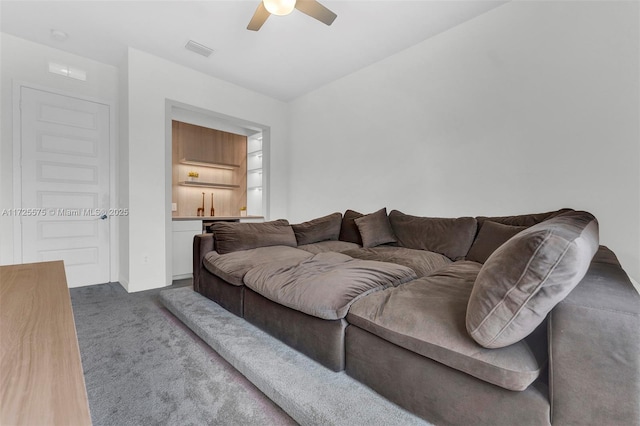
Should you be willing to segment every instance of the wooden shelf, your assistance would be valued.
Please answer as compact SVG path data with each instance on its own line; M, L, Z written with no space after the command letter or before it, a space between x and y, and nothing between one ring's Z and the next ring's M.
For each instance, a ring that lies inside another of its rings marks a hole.
M200 160L196 160L184 158L182 158L179 162L182 164L198 166L213 168L221 169L234 170L240 168L240 165L232 164L217 163Z
M214 188L223 189L236 189L241 187L238 185L224 184L208 182L192 181L179 181L179 185L183 186L200 187Z

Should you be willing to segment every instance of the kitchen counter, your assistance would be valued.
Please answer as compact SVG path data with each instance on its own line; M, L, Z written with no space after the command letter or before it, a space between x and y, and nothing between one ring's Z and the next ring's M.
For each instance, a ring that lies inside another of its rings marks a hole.
M265 218L262 216L173 216L171 220L177 221L194 220L209 221L207 222L216 221L237 221L247 219L254 219L252 220L261 219Z

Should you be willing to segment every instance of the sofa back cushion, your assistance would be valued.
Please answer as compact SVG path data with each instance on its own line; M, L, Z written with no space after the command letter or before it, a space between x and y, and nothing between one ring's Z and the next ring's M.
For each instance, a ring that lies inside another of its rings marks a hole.
M342 222L342 214L338 212L332 214L311 220L303 223L291 225L295 235L298 245L302 245L311 244L323 241L337 240L339 236Z
M498 248L485 262L476 279L468 304L466 316L466 328L473 339L486 348L497 348L507 346L519 341L533 331L545 318L549 311L567 295L585 275L599 244L597 220L591 213L571 211L552 218L522 231Z
M360 233L356 224L355 223L355 219L364 216L363 214L352 210L346 210L343 216L341 227L339 235L339 240L342 241L354 243L362 246L362 239Z
M362 241L362 246L365 248L375 247L383 244L394 243L397 241L390 224L386 208L384 208L356 219L354 221L360 233Z
M394 209L389 215L390 223L400 246L413 249L427 250L442 254L453 260L463 259L467 254L475 237L477 224L476 219L471 217L451 218L442 218L420 217L408 215Z
M504 216L492 217L480 216L476 217L478 224L478 235L481 230L485 222L489 221L491 222L514 226L520 226L529 227L567 212L573 211L573 209L568 208L564 208L559 210L547 212L539 213L510 216Z
M214 234L215 242L215 250L220 254L224 254L242 250L247 250L260 247L274 246L279 245L293 247L297 246L296 238L292 228L286 219L280 219L271 222L255 223L247 223L219 222L212 225L211 229Z
M507 225L496 222L486 221L479 232L468 253L466 259L480 263L484 263L495 250L511 238L521 231L527 228L526 226L517 226Z

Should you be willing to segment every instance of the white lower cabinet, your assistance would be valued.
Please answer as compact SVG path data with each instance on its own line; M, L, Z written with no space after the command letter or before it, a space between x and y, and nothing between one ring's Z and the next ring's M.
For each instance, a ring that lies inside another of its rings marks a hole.
M192 263L193 243L193 239L195 235L202 233L202 220L175 220L172 222L173 232L173 252L172 261L173 273L172 271L173 280L188 278L192 278L193 268Z

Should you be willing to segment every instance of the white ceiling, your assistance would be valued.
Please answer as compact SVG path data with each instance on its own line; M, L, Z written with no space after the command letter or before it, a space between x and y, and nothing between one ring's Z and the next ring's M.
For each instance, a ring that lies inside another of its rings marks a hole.
M3 32L116 66L122 64L127 45L281 100L288 101L462 23L500 5L506 1L464 0L431 1L381 0L328 0L320 1L338 15L332 26L327 26L297 11L286 17L271 16L258 33L245 29L260 0L158 1L93 1L89 0L63 1L0 0L0 25ZM183 48L191 39L214 49L214 53L207 59ZM63 43L50 37L51 29L63 30L69 37Z

